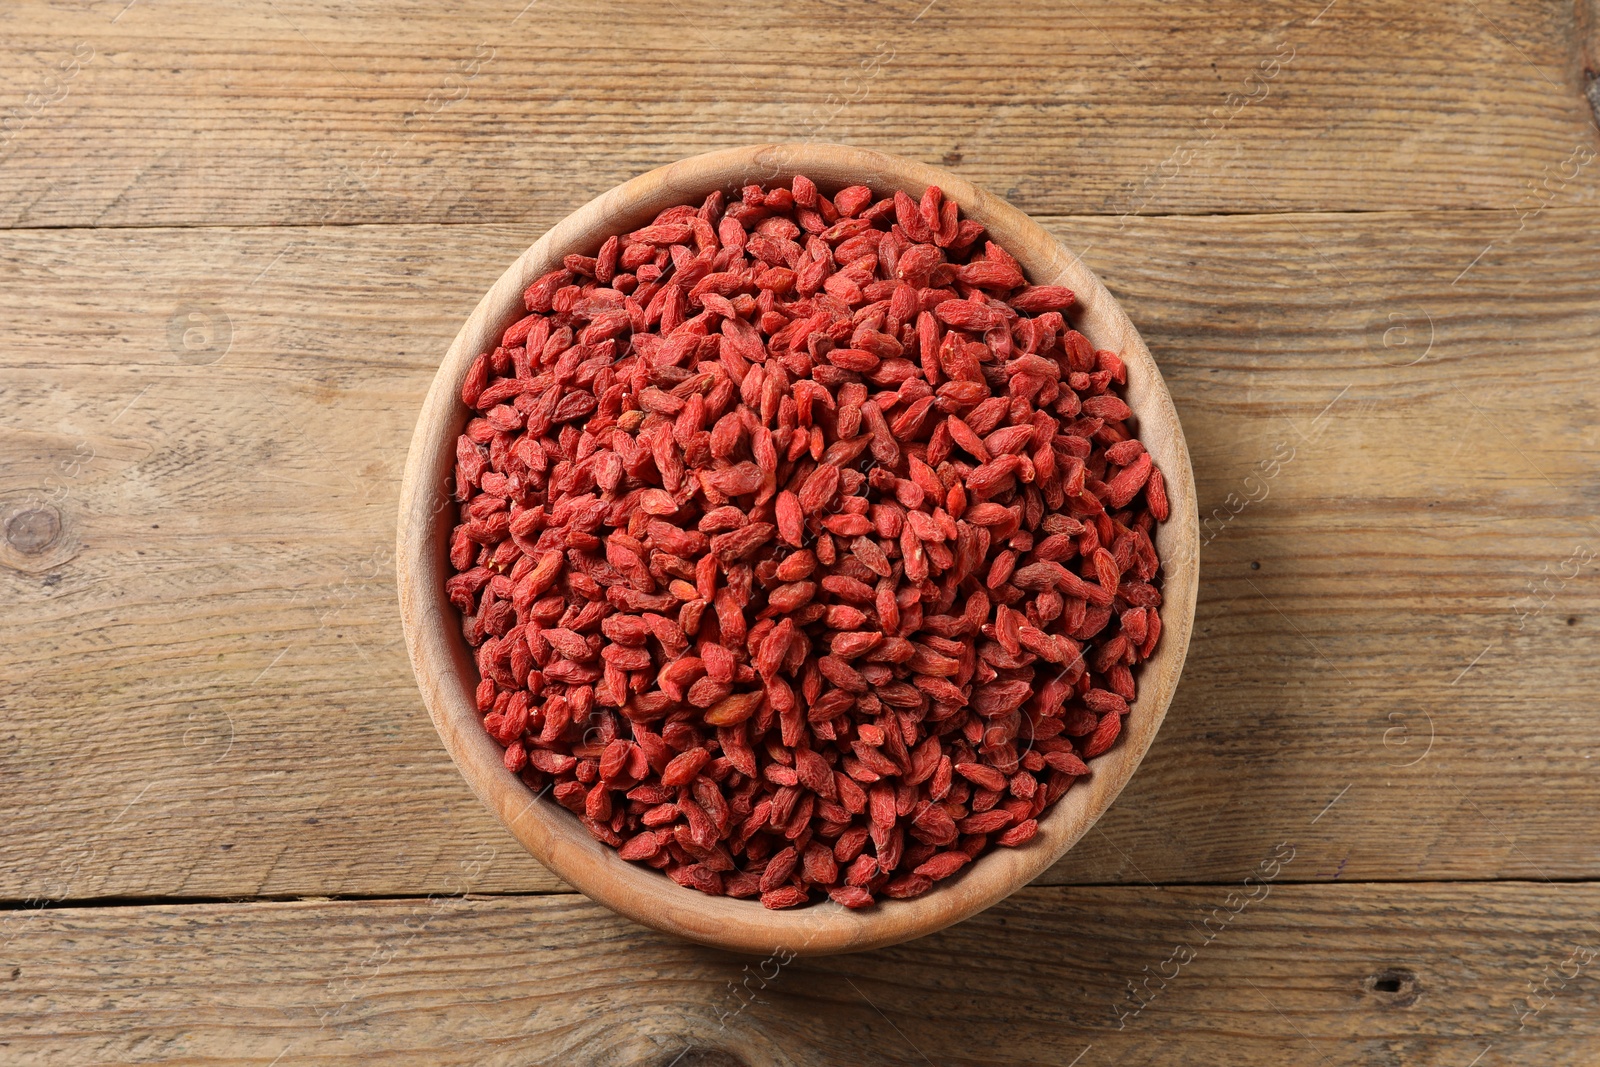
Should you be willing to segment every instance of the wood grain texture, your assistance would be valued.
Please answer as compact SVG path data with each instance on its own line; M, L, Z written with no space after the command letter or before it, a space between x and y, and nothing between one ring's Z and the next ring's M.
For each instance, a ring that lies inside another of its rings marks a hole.
M618 0L213 4L200 0L4 0L0 9L0 658L0 1064L645 1064L684 1067L822 1063L1463 1067L1594 1062L1600 1043L1600 756L1600 425L1593 398L1600 365L1600 0L1084 2ZM410 431L440 357L483 291L533 239L596 193L661 164L721 146L804 139L858 144L944 166L1032 213L1106 281L1153 351L1184 422L1204 525L1200 598L1184 681L1140 773L1087 837L1033 885L961 925L888 950L765 965L650 933L574 893L522 851L460 779L428 721L405 655L395 602L393 519Z
M1030 889L952 929L896 948L822 960L734 957L642 931L580 897L271 903L78 909L12 914L0 960L0 1055L16 1067L74 1062L192 1065L344 1064L809 1065L856 1063L899 1065L1275 1065L1288 1063L1414 1067L1583 1062L1600 1038L1600 985L1595 979L1600 888L1538 885L1273 885Z
M1531 0L1473 0L1457 4L1281 2L1181 6L1146 0L1109 9L945 0L858 5L822 0L750 7L703 0L608 5L603 19L580 0L474 0L445 7L408 0L337 12L314 0L219 6L200 0L13 0L0 15L13 63L0 70L0 106L12 114L0 153L0 225L34 226L528 222L547 227L597 190L659 165L714 148L784 139L849 142L949 166L1033 213L1152 214L1335 209L1515 208L1576 149L1596 146L1579 5ZM1592 204L1597 183L1590 167L1565 195Z
M400 467L420 400L450 338L489 282L538 234L532 227L16 231L0 247L0 517L6 534L38 548L11 519L53 501L64 525L56 541L27 555L8 542L0 559L0 797L8 844L0 858L0 899L529 891L557 887L480 806L450 764L427 720L401 646L389 549ZM1253 497L1205 546L1195 644L1163 732L1121 800L1045 881L1137 883L1241 879L1275 841L1296 841L1295 879L1600 878L1600 834L1594 822L1597 665L1591 651L1600 610L1594 323L1600 308L1594 210L1554 206L1525 224L1512 212L1139 219L1044 218L1117 294L1159 361L1189 435L1203 518Z

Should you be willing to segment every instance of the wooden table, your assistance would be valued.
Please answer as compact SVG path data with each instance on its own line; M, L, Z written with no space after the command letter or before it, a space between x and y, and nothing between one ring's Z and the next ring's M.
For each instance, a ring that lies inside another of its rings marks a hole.
M313 0L9 0L0 11L0 534L0 946L0 1061L9 1064L1266 1064L1503 1065L1600 1059L1600 703L1598 482L1600 9L1595 0L1395 0L1027 5L1012 0L748 5L691 0L592 6L566 0L387 1L353 10ZM1120 298L1159 359L1189 433L1207 533L1196 638L1168 723L1128 791L1096 829L1037 885L951 931L886 951L766 965L678 943L622 921L568 890L518 849L465 788L423 712L397 627L391 548L397 486L414 416L441 353L482 290L547 226L596 193L651 166L720 145L809 138L867 145L945 165L1008 197L1080 252Z

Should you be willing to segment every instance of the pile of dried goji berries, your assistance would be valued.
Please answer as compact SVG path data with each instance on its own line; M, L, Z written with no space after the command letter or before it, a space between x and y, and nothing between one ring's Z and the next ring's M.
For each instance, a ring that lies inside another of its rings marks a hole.
M1163 477L1128 426L1124 363L1068 326L1071 290L1028 284L1016 261L933 187L919 200L850 186L830 199L802 176L790 188L749 186L731 204L717 191L700 206L677 206L535 281L525 292L526 315L472 365L460 394L474 414L458 442L450 594L482 671L477 704L511 771L576 814L597 838L689 887L789 908L826 894L847 907L919 895L994 845L1019 845L1036 834L1037 820L1116 740L1136 690L1132 666L1150 655L1161 634L1153 524L1168 517Z

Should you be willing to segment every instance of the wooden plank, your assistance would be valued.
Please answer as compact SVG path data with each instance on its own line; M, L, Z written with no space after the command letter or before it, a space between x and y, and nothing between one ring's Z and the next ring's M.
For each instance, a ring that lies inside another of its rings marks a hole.
M843 141L947 164L1036 214L1149 214L1338 209L1495 208L1521 210L1554 189L1569 203L1593 203L1596 168L1558 175L1596 141L1577 6L1527 0L1450 5L1235 1L1183 10L1152 0L1092 11L1039 4L909 0L850 6L819 0L753 9L705 0L609 4L602 20L581 0L475 0L446 7L406 1L335 13L313 0L237 5L16 0L0 16L15 62L1 71L0 222L9 226L529 221L544 227L599 192L650 167L712 148L774 139Z
M96 908L16 914L0 957L0 1044L8 1063L319 1064L823 1064L1151 1064L1499 1065L1582 1061L1600 1041L1600 985L1594 981L1596 885L1437 885L1287 886L1264 881L1245 887L1031 888L952 930L892 949L828 959L746 959L679 943L619 920L578 896Z
M0 815L7 827L0 899L541 891L558 885L510 842L459 781L424 717L400 642L388 552L399 472L416 410L439 355L480 291L535 234L523 227L15 231L0 249L0 510L10 539L0 556ZM1046 880L1073 883L1202 881L1241 878L1272 843L1294 836L1297 879L1600 878L1600 836L1591 814L1600 667L1589 653L1600 612L1593 470L1600 439L1586 399L1597 371L1594 210L1552 207L1520 233L1515 212L1189 218L1044 220L1119 292L1161 362L1185 423L1213 539L1205 549L1196 642L1165 729L1121 801ZM64 525L55 542L13 517L49 505Z

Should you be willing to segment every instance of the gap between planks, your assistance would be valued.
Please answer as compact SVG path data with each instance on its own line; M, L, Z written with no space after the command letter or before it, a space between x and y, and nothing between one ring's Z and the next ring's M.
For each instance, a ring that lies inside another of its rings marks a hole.
M0 900L0 914L76 910L128 910L153 907L225 905L240 906L255 904L398 903L444 899L497 900L567 898L587 900L584 894L568 887L519 891L476 891L464 893L397 893L310 895L303 894L123 896L77 898L41 902L12 899ZM1538 887L1548 885L1600 888L1600 879L1556 876L1542 879L1496 878L1437 878L1412 880L1363 878L1346 880L1278 878L1270 883L1275 887L1339 887L1354 888L1395 887L1409 890L1455 886ZM1204 881L1151 883L1101 881L1045 884L1032 883L1021 890L1051 890L1067 892L1101 889L1139 891L1151 890L1230 889L1239 887L1239 879L1213 879Z
M210 223L162 222L140 223L11 225L0 230L7 233L100 231L253 230L293 232L313 232L334 229L464 229L487 227L508 228L527 225L549 228L559 219L547 223L502 219L456 221L345 221L320 223L224 221ZM1292 217L1309 219L1350 217L1354 218L1438 216L1517 216L1517 209L1479 205L1464 205L1451 207L1286 209L1281 211L1253 210L1175 211L1125 214L1112 211L1026 212L1031 218L1097 220L1126 218L1140 221L1273 218ZM583 199L571 202L572 211L607 190L598 188ZM1587 207L1580 203L1566 207Z

